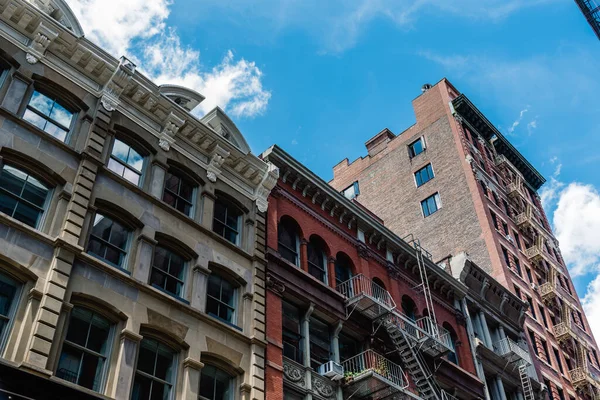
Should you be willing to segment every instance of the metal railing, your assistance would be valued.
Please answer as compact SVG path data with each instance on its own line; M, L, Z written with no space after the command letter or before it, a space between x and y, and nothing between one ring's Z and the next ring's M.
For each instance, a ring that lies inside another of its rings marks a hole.
M449 331L443 327L437 324L429 317L422 317L416 321L418 327L422 330L428 335L432 337L440 342L449 349L453 349L452 341L451 336Z
M527 348L522 346L516 342L511 339L507 337L507 338L501 340L494 344L494 350L498 355L511 357L513 354L530 364L532 363L531 357Z
M408 379L401 367L379 354L372 350L367 350L343 362L346 383L350 383L354 380L358 380L371 374L384 380L400 389L404 389L408 387Z
M539 257L544 257L542 246L538 245L533 245L532 247L526 248L524 252L527 258L531 260L533 260Z
M579 384L585 381L587 381L588 375L589 375L585 368L581 367L579 367L569 371L569 375L571 378L571 382L574 386L575 385Z
M459 400L458 398L454 396L449 394L447 391L443 390L441 390L441 399L444 400Z
M437 324L429 317L423 317L417 320L413 320L407 316L395 310L390 315L388 321L417 341L421 341L424 339L431 338L436 340L449 349L453 349L450 333L448 330Z
M553 327L555 335L558 340L562 340L565 336L571 335L569 336L574 336L573 332L569 326L564 322L562 322L558 324Z
M395 303L389 292L384 288L375 283L364 275L360 274L353 277L337 286L337 290L350 301L361 296L366 296L386 308L391 309L395 308Z

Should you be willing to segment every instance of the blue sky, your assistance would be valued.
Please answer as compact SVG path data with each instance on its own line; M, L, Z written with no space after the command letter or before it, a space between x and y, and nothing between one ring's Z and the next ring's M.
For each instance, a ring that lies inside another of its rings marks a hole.
M365 154L364 142L386 126L397 134L415 122L411 102L419 94L421 85L447 78L462 92L468 96L549 181L541 193L574 278L577 290L584 300L598 337L600 332L600 301L600 207L600 151L600 44L573 0L357 0L263 0L256 3L243 0L67 0L81 20L86 35L118 56L125 54L136 60L140 68L159 82L179 83L195 88L208 98L196 111L200 114L219 104L231 114L257 155L275 142L324 178L331 179L333 165L347 157L351 160Z

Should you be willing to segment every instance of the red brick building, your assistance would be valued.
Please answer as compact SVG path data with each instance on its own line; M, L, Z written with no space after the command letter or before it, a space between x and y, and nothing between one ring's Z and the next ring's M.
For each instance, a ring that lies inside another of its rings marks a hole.
M405 242L384 226L382 221L356 201L347 198L275 145L261 156L279 168L280 178L270 196L267 218L267 253L266 332L267 340L265 390L267 400L298 399L377 399L408 398L439 399L455 396L464 399L484 398L483 382L477 378L464 319L458 302L466 295L467 287L433 262L417 241ZM337 372L331 361L341 364L344 372Z
M350 163L346 158L334 167L334 179L329 183L338 190L354 194L359 201L386 221L387 227L400 236L410 233L415 234L432 254L435 261L453 263L452 259L464 253L486 272L528 304L524 332L536 357L532 357L540 379L547 386L550 400L563 400L569 398L597 399L600 394L598 349L543 209L537 191L545 181L539 173L470 101L444 78L437 85L424 85L424 92L412 102L417 122L397 136L386 128L365 143L369 154ZM483 345L492 349L494 339L482 321L481 333L490 338Z

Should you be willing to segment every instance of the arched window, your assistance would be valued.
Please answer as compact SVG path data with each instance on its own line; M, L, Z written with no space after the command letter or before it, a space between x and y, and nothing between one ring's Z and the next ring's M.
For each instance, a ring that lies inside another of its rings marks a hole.
M442 325L449 333L450 337L451 351L446 355L446 359L454 364L459 365L459 359L458 354L456 348L458 340L457 334L451 325L446 322Z
M8 334L9 327L13 319L21 287L21 285L10 277L0 272L0 348L1 350Z
M200 399L205 400L233 400L233 377L226 372L212 365L205 365L202 369L201 373L200 388Z
M99 212L94 217L93 225L90 234L87 252L119 268L124 268L131 234L131 230L123 224Z
M144 170L145 158L140 152L124 142L115 138L108 164L108 169L109 169L138 187L141 185L141 178Z
M5 164L0 171L0 211L31 227L37 228L41 220L46 207L49 190L47 186L38 179L26 172L13 166Z
M140 400L171 399L173 395L173 386L176 380L176 354L173 349L158 341L150 338L144 338L140 344L136 371L132 396L132 400Z
M63 344L56 373L57 377L98 392L102 390L105 380L108 364L107 360L110 352L111 323L104 317L90 310L80 307L76 307L71 311L66 337Z
M328 280L327 269L327 258L325 250L325 245L322 239L313 235L311 237L307 246L308 264L308 272L317 279L327 284Z
M336 259L335 265L336 281L336 287L352 278L352 262L350 258L346 254L342 253L338 253Z
M236 309L238 300L237 297L238 287L229 280L216 273L212 273L208 280L207 293L206 312L211 315L231 324L236 325Z
M403 314L407 317L413 321L417 320L416 319L416 306L414 302L409 296L405 295L403 295L401 301L401 306Z
M186 259L182 256L167 248L159 245L155 249L150 280L150 284L163 290L176 297L183 297L184 280L186 271Z
M300 230L296 222L291 218L287 217L283 217L278 226L278 251L281 256L288 261L297 266L300 266L299 251L299 240L300 236L299 234Z
M240 239L241 218L243 214L242 210L231 202L219 197L215 201L214 209L213 226L213 231L223 237L227 240L234 244L239 245Z

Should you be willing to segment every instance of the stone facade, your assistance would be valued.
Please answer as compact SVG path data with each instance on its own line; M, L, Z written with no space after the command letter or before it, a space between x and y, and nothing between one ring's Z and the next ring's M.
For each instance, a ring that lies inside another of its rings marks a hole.
M386 225L400 235L414 233L437 261L445 262L463 252L476 264L515 294L528 302L524 329L540 379L554 399L569 398L597 398L600 392L598 349L565 265L536 191L545 180L469 100L445 79L427 90L413 102L417 123L397 136L386 129L367 142L368 156L350 163L346 159L334 167L334 179L329 183L340 191L357 181L360 193L356 199L382 217ZM415 172L430 162L435 176L419 187L415 184ZM425 217L421 202L434 192L439 194L438 210ZM418 155L410 154L410 145L420 137L425 137L425 150Z
M267 196L277 177L277 170L251 154L244 138L224 112L217 108L201 120L190 112L204 97L186 88L158 87L141 74L130 60L113 58L84 38L80 27L63 0L39 1L8 0L0 3L0 65L2 70L0 92L0 188L2 208L0 215L0 287L4 310L0 310L0 397L9 392L16 399L148 398L149 379L171 399L197 399L201 391L206 398L211 375L219 374L231 399L264 400L265 316L265 216ZM94 347L91 337L80 339L76 334L89 329L101 345ZM147 359L148 353L157 357L154 366Z

